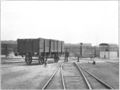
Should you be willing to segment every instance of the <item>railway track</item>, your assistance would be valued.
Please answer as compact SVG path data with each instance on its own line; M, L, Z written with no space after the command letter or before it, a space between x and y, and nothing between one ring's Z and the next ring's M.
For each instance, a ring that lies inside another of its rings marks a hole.
M63 64L64 65L60 68L62 68L62 75L64 83L64 90L67 90L72 89L70 90L79 89L91 89L89 86L89 84L87 80L85 79L84 78L81 73L80 74L77 68L76 68L74 63L67 63Z
M61 84L56 87L58 87L57 89L65 90L74 89L90 89L88 90L97 89L113 89L112 87L105 82L101 80L97 77L92 74L84 69L84 68L80 66L76 63L64 63L60 64L56 71L52 74L48 81L46 82L42 88L42 90L49 89L55 89L57 88L52 88L56 85L56 80L60 79L59 80L59 84ZM58 76L55 80L55 77L58 75L59 75L59 79ZM54 83L55 85L53 85Z
M76 63L75 64L76 66L81 73L83 73L84 76L87 80L89 84L91 90L92 89L112 89L114 88L110 86L110 85L99 78L97 77L93 74L84 69L84 68Z
M82 75L79 75L79 72L75 70L77 69L76 68L73 63L69 65L73 67L69 69L71 70L67 70L70 68L66 66L70 66L68 65L67 65L64 63L63 63L57 68L56 72L55 70L54 72L50 77L48 81L43 85L42 90L51 89L52 90L53 88L55 85L52 85L56 83L55 78L57 74L57 72L60 76L60 77L56 79L60 79L60 82L59 82L61 85L62 86L56 89L59 89L65 90L70 89L86 89L84 88L88 89L85 83L82 79L84 79L80 76ZM75 71L77 72L77 75L73 75L74 73L70 71ZM71 72L71 74L69 73L67 72ZM65 69L66 67L67 71ZM55 89L57 88L54 88Z
M63 76L62 71L62 67L63 63L61 63L57 69L57 70L53 72L53 73L50 77L48 81L43 85L42 90L51 89L56 89L51 86L54 84L55 84L55 80L54 80L56 75L58 74L56 73L60 73L60 77L59 77L61 80L60 79L61 87L56 87L59 89L64 89L65 87Z

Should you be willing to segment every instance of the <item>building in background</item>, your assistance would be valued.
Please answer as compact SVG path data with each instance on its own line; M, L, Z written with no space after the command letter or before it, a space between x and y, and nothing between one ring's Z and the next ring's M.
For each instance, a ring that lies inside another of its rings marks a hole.
M99 50L100 56L98 57L105 59L118 59L119 55L118 56L119 50L119 49L118 45L114 44L101 43L100 45L99 43Z
M87 43L82 43L82 45L80 44L71 44L67 45L69 44L65 45L65 48L69 48L70 56L79 57L85 58L94 57L94 53L95 51L93 46L91 45L93 44Z
M99 46L94 46L94 56L98 58L100 57L100 53Z
M65 48L69 49L70 56L76 57L89 58L93 57L105 59L118 59L119 55L119 48L117 44L112 44L102 43L98 45L100 46L92 46L92 44L88 43L82 43L82 45L80 44L69 44L65 45Z
M109 58L111 59L115 59L119 57L119 49L118 45L114 44L109 44Z
M92 44L89 44L83 43L82 48L82 57L85 58L89 58L90 56L90 58L95 56L94 52L95 54L94 46L93 48Z

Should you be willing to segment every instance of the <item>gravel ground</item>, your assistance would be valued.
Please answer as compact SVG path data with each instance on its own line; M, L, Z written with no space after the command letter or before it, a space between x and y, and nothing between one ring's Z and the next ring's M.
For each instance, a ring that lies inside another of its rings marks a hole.
M114 66L114 64L109 63L105 62L103 63L96 63L96 65L94 65L91 63L81 63L80 65L85 68L85 69L89 71L95 75L99 78L106 82L111 86L116 89L119 89L119 68L119 64L115 64L118 65L118 66Z
M53 60L52 60L47 63L50 63L46 65L48 66L40 65L38 65L37 62L33 62L33 64L28 66L29 65L26 65L24 61L24 64L22 58L20 62L20 59L21 58L17 59L16 60L16 61L15 60L15 59L6 59L7 60L3 62L5 63L1 65L1 88L4 89L38 89L42 88L43 85L49 78L56 69L57 69L58 65L59 64L53 63L52 64ZM15 63L13 62L15 61L15 62L19 62L20 63ZM12 64L9 63L12 62ZM3 61L2 59L1 61Z
M1 68L1 88L4 89L41 89L42 87L52 74L57 68L58 66L58 64L64 61L63 58L61 58L62 60L59 61L59 63L52 63L54 62L53 59L49 59L46 68L44 65L40 65L39 66L38 61L33 61L32 65L26 65L24 61L24 58L18 57L12 57L7 59L3 57L2 56L1 63L2 63ZM111 61L110 63L105 61L110 61L108 60L104 60L96 59L97 64L95 65L91 64L92 60L88 59L84 59L80 60L79 64L82 64L83 67L90 71L97 76L107 82L113 87L116 89L120 88L119 87L119 67L118 60L114 61L115 62ZM71 63L77 61L76 58L69 58L69 62L67 63L66 61L64 68L63 66L64 75L66 79L65 84L66 82L69 88L70 85L71 89L76 89L79 87L83 88L84 87L86 86L80 86L85 84L78 84L80 83L74 84L77 82L82 81L82 79L83 78L77 77L80 75L76 69ZM54 88L52 85L51 89L58 89L61 87L59 71L54 79ZM82 83L84 82L80 82Z

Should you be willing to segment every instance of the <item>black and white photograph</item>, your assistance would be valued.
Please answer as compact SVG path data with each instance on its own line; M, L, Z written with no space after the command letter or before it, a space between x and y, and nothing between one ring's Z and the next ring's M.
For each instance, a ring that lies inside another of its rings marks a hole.
M1 52L0 56L1 60L1 66L0 70L1 74L1 90L119 90L119 54L118 31L118 16L118 8L120 4L117 0L56 0L1 0L1 28L0 32L1 36Z

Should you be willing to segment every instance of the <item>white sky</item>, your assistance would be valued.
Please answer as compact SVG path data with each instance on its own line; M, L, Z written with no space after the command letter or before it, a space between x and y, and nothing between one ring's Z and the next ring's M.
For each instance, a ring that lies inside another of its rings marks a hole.
M1 39L4 40L15 40L18 38L39 38L37 37L56 39L65 41L67 43L77 43L81 42L86 43L91 43L94 45L98 44L102 42L111 43L118 43L118 1L3 1L1 4Z

